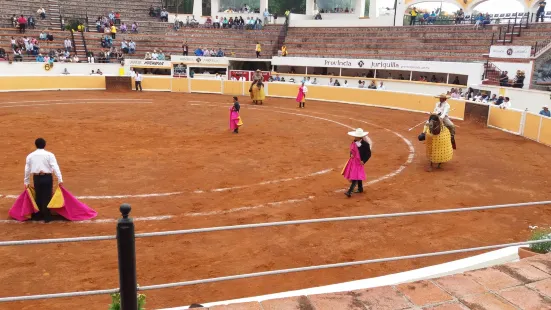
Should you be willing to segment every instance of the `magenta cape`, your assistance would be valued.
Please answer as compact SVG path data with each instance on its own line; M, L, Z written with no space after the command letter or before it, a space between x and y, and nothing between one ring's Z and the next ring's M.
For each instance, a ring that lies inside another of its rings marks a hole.
M63 198L63 206L59 208L51 209L56 213L71 221L79 221L92 219L97 216L97 212L92 209L85 204L81 202L64 188L60 187ZM39 212L34 206L34 199L26 189L17 199L9 211L9 216L19 221L25 221L29 219L33 213Z
M298 96L297 94L296 102L303 102L304 100L305 95L303 87L301 87L303 86L299 87Z
M361 161L359 150L354 141L350 146L350 154L352 155L349 159L342 173L344 177L348 180L366 180L366 176L364 167Z
M238 128L239 128L239 112L235 111L233 107L231 107L230 110L229 124L230 130L234 130Z

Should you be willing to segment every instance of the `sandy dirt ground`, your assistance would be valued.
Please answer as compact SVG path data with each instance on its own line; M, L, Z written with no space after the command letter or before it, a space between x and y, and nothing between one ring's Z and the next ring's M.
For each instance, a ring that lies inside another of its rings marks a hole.
M116 223L103 221L86 223L54 222L49 224L8 222L8 211L15 199L4 196L22 193L25 156L34 150L34 139L40 136L48 141L47 149L55 153L63 173L66 188L77 196L103 196L178 193L170 196L82 199L99 213L98 220L116 219L120 215L118 208L123 201L131 204L133 218L166 216L161 220L136 221L136 232L147 232L301 219L414 211L548 200L550 195L548 160L551 155L551 148L507 133L458 121L457 149L453 161L433 173L425 172L425 145L416 139L421 130L406 130L426 118L420 114L369 107L308 101L306 109L298 110L293 99L268 99L263 106L251 106L249 98L242 98L242 117L245 124L238 135L230 134L228 127L230 96L192 94L81 92L18 93L0 94L0 161L2 168L0 179L0 241L12 240L107 235L114 235ZM149 285L304 266L405 255L527 240L530 225L544 225L551 214L549 205L464 213L291 226L141 239L137 240L138 284ZM0 247L0 289L1 297L113 288L118 286L116 241ZM456 255L241 280L147 292L148 309L171 307L287 291L383 275L444 262L463 257ZM349 127L362 127L374 139L373 156L366 166L369 184L365 193L348 199L339 190L349 186L340 173L348 157ZM111 298L102 296L0 304L0 309L106 309ZM412 162L410 146L399 135L410 141L415 149Z

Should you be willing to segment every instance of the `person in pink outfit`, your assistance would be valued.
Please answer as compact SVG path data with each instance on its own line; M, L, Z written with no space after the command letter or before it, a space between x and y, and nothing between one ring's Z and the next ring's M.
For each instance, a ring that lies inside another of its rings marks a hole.
M305 106L306 95L308 91L307 87L306 87L304 82L303 81L300 87L299 86L298 94L296 100L299 104L299 108L304 108Z
M230 129L233 130L233 133L237 134L239 129L239 128L242 124L239 112L240 112L240 105L237 97L233 97L234 104L233 105L230 109Z
M363 193L363 181L366 177L364 166L371 156L371 152L372 140L367 136L369 132L365 132L360 128L347 133L355 139L350 146L350 157L342 172L344 177L351 182L350 188L345 193L346 196L351 197L352 193ZM354 191L357 185L357 191Z

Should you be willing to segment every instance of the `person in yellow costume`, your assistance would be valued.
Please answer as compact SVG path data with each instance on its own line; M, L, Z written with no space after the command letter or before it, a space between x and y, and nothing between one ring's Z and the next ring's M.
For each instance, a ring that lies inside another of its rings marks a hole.
M441 164L451 161L453 156L453 150L451 136L449 129L445 126L442 121L438 116L439 115L432 114L424 128L423 134L426 145L426 154L429 164L427 171L432 172L433 164L437 164L437 168L441 168Z
M261 50L262 52L261 45L258 41L256 44L255 52L256 50L256 58L259 58L260 56Z
M258 80L251 85L251 100L252 98L254 105L258 104L262 105L264 100L265 100L265 96L264 85L261 80Z
M288 54L287 50L286 45L283 45L281 49L281 56L285 57L285 56L289 55Z

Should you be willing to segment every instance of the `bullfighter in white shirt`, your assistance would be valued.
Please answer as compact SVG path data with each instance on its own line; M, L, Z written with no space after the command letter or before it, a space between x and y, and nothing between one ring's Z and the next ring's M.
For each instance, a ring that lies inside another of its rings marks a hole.
M53 186L53 180L52 173L55 173L60 187L63 183L61 172L54 154L45 150L46 142L43 138L37 138L35 144L37 150L28 155L26 159L24 182L25 188L30 187L30 176L33 175L33 182L36 195L36 204L40 211L40 215L45 222L51 222L51 215L47 207L52 198ZM32 218L36 220L41 219L35 216Z
M454 140L455 132L455 126L449 117L449 113L451 109L449 104L446 100L450 98L447 94L442 94L435 97L440 99L436 105L433 113L438 115L441 120L442 120L444 125L449 129L451 136L453 148L455 149L455 138Z

